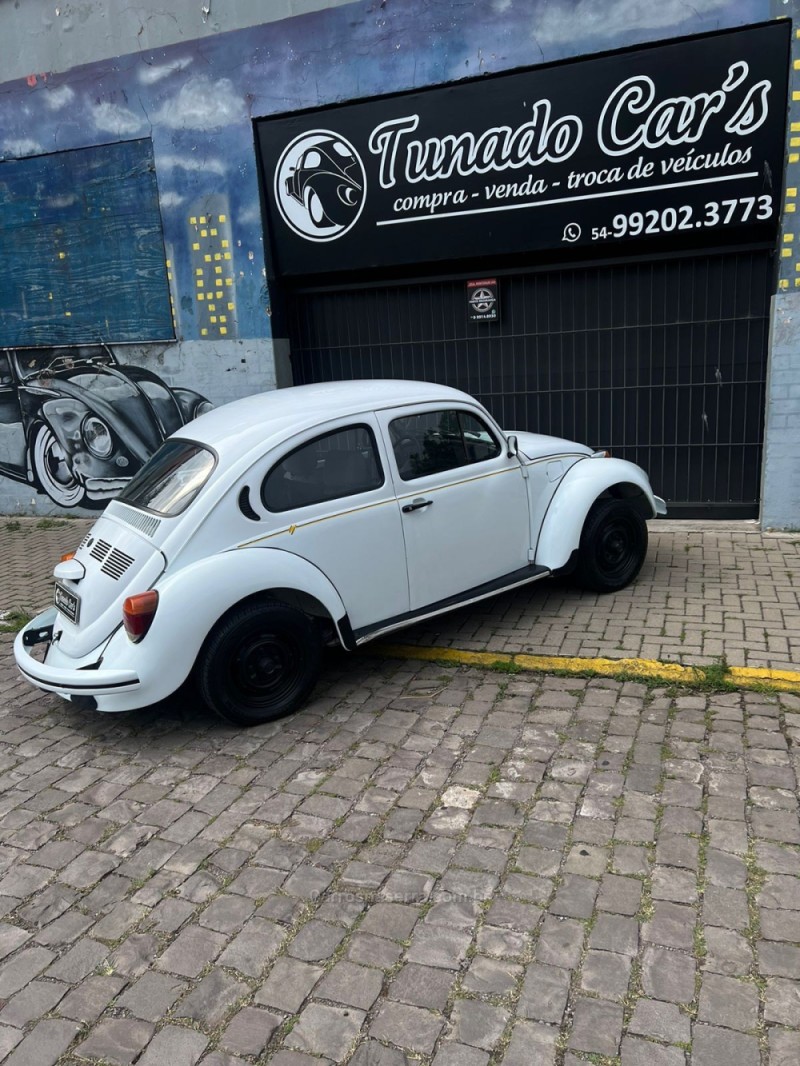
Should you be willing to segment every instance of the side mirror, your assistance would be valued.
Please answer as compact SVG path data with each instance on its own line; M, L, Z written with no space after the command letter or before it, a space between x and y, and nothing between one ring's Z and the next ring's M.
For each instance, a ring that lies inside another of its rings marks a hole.
M518 440L517 436L512 434L507 437L507 457L512 458L518 454Z

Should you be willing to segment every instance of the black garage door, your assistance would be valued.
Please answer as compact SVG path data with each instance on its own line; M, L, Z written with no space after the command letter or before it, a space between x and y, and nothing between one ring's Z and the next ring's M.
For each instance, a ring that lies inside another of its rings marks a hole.
M526 429L580 440L636 462L649 472L655 491L668 499L674 517L757 517L763 434L769 305L775 260L766 250L498 276L500 313L498 322L468 322L466 277L299 290L289 294L287 304L294 383L359 378L418 378L453 385L477 396L506 429Z

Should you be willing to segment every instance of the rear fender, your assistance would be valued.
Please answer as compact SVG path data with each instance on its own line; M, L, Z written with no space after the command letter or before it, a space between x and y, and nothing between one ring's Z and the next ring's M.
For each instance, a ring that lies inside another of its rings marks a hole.
M582 529L589 511L596 500L604 494L629 500L640 509L645 518L656 517L657 507L646 473L636 465L621 459L593 457L576 463L563 478L551 501L543 522L536 548L535 563L555 571L565 566L579 546Z
M262 594L292 602L320 616L329 615L344 647L349 629L345 607L335 587L322 572L304 559L280 549L252 547L233 550L205 558L171 574L168 568L164 578L155 584L160 599L151 627L139 644L132 644L121 627L113 636L104 659L132 666L145 683L161 688L152 673L170 674L162 695L167 695L186 680L207 637L220 618L242 601ZM146 590L131 588L130 593Z

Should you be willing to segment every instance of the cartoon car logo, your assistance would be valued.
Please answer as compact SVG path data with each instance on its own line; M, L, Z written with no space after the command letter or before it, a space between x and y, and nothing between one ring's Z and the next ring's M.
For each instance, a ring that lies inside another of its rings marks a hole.
M342 137L329 131L315 131L296 138L284 151L275 173L275 200L283 218L293 231L308 240L327 241L335 239L351 229L363 210L366 188L366 176L362 162L353 146Z
M61 507L101 507L120 492L167 436L213 406L206 398L193 390L168 386L158 375L142 367L120 364L106 344L63 348L0 349L0 475L31 485Z

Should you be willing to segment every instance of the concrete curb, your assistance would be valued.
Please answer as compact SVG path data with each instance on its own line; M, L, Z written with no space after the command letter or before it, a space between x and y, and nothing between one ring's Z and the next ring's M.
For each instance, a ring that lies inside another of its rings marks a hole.
M607 677L629 679L633 676L645 680L662 681L690 685L704 683L708 678L708 668L688 666L656 660L629 658L618 659L547 656L493 652L475 652L450 648L392 644L376 646L368 650L370 654L380 657L434 661L463 665L493 667L505 665L527 671L549 673L594 674ZM800 672L742 667L729 667L724 671L723 678L737 687L747 689L769 688L778 691L800 694Z

